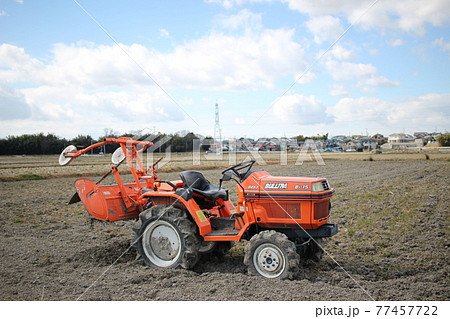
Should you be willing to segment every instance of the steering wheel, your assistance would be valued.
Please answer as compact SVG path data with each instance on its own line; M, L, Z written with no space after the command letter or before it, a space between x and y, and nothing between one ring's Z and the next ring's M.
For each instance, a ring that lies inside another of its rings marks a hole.
M251 169L253 165L256 161L255 160L251 160L249 161L241 162L241 163L231 166L225 169L221 172L222 176L225 172L231 171L238 177L242 180L242 179ZM239 172L245 170L243 169L247 169L244 174Z

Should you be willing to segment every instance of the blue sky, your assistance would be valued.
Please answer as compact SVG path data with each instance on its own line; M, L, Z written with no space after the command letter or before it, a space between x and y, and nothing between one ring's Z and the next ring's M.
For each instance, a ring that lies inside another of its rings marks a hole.
M432 131L447 132L450 128L450 7L446 0L367 0L216 0L194 1L92 1L83 0L36 1L0 0L0 137L42 132L70 138L82 133L100 137L106 127L122 133L143 129L170 133L185 130L205 135L214 134L214 105L219 103L222 134L224 138L254 137L273 137L324 134L337 135Z

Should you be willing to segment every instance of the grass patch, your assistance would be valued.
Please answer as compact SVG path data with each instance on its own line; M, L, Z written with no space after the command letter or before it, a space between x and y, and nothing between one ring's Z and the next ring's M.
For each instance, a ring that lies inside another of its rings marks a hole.
M14 219L13 222L14 223L23 223L27 221L27 218L23 217L18 217Z
M360 218L356 221L359 226L359 228L362 227L366 228L370 227L373 223L373 220L368 218Z
M353 229L348 229L348 233L349 237L353 237L355 233L355 230Z
M37 174L21 174L17 176L15 180L17 181L28 180L40 180L45 179L45 177L41 175Z

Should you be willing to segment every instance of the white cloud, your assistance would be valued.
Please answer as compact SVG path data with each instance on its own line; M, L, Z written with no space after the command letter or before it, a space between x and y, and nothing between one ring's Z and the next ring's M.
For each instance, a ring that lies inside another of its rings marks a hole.
M170 35L169 31L167 31L167 30L163 28L159 30L159 34L161 38L168 38Z
M50 63L46 65L44 75L45 83L53 85L74 85L89 89L103 89L111 87L130 87L134 85L141 86L149 85L151 81L122 50L118 45L108 46L71 45L60 44L56 44L53 49L54 59ZM134 44L130 46L120 45L137 61L143 60L149 58L150 53L146 48L140 45Z
M171 95L171 89L227 90L261 90L274 87L277 79L305 68L306 64L303 48L293 40L294 30L279 30L262 30L235 36L213 33L200 39L189 41L174 48L172 52L162 53L137 44L107 46L84 42L70 45L62 44L55 44L52 51L53 55L49 60L41 61L27 54L23 48L7 44L0 45L0 81L13 85L20 84L21 89L15 92L21 97L24 107L28 105L33 123L47 123L52 127L58 127L66 132L74 130L59 124L68 123L81 129L89 124L99 128L110 127L109 123L115 123L116 130L132 128L140 123L158 122L171 123L186 121L193 125L188 116L194 116L197 122L198 111L193 106L195 101L176 97L179 107L147 76L146 72ZM132 57L134 62L123 52L122 48Z
M344 62L340 62L329 59L324 64L328 72L333 78L335 80L340 82L353 80L356 81L356 85L362 89L365 93L375 93L374 87L396 87L400 86L400 82L396 81L392 81L380 75L376 67L370 64Z
M366 28L380 28L399 29L407 32L411 32L421 34L425 33L425 25L430 24L437 26L443 25L449 21L450 13L450 7L446 0L427 0L411 1L407 0L389 1L379 1L373 6L361 17L362 13L373 3L373 0L350 0L346 1L326 0L321 1L311 0L281 0L288 3L290 8L311 15L345 15L349 23L352 23L358 19L360 19L358 23Z
M8 85L0 82L0 120L12 120L29 118L31 115L31 110L24 97L22 93L14 89Z
M335 41L342 34L344 30L342 26L339 18L328 15L324 16L314 17L305 23L307 27L314 36L314 41L319 44L325 41Z
M397 38L395 39L390 39L389 42L388 42L390 46L394 47L398 47L403 45L404 43L405 42L401 39Z
M226 16L218 16L218 23L221 27L226 29L235 30L242 29L250 31L262 29L263 24L262 23L262 15L252 12L247 9L243 9L234 15Z
M364 97L357 99L350 98L346 98L340 99L338 103L328 109L327 112L335 117L336 122L367 121L381 121L387 118L388 103L382 101L377 98L371 98Z
M169 101L167 97L160 92L155 91L154 89L147 92L131 91L101 91L93 93L85 91L79 88L40 86L42 87L23 89L21 91L26 98L27 103L33 107L34 111L34 118L38 120L83 120L83 118L97 117L112 118L116 121L122 121L126 120L133 121L137 120L141 121L146 118L150 121L179 121L183 119L183 116L174 104Z
M348 23L353 23L358 20L358 24L365 28L377 28L399 30L415 33L421 35L425 34L425 27L428 23L434 26L440 26L444 25L450 21L450 7L447 0L421 0L413 1L407 0L385 1L378 1L362 16L363 12L373 4L375 0L348 0L344 1L336 0L279 0L277 2L286 3L290 9L312 16L336 15L346 17ZM224 7L229 8L236 6L240 6L248 2L274 2L278 0L207 0L207 2L221 3Z
M328 93L332 96L339 97L350 96L350 92L346 89L344 85L339 84L336 84L332 85L332 89Z
M298 84L305 84L313 82L317 78L315 73L308 71L310 72L300 72L295 74L294 79Z
M236 5L236 4L239 5L245 1L235 0L203 0L207 3L216 3L221 5L225 8L229 9Z
M0 44L0 81L12 83L15 82L26 82L30 81L33 82L42 80L43 72L45 69L45 65L39 61L26 54L24 49L8 44Z
M340 45L336 45L332 48L331 52L335 58L339 60L350 61L355 59L356 58L356 54L351 50L347 49Z
M322 123L330 123L332 119L325 111L325 107L316 97L312 96L308 97L300 94L293 94L284 96L274 101L273 106L273 110L275 117L283 123L297 124L306 125Z
M449 109L450 94L429 94L421 96L409 98L394 104L392 108L389 110L388 121L394 124L417 125L422 125L430 127L439 126L449 127L450 123L450 107Z
M442 36L441 38L437 39L434 40L432 44L435 46L440 47L441 50L446 53L450 53L450 42L446 42ZM450 56L449 57L450 59Z
M8 16L8 15L6 11L2 10L1 12L0 10L0 17L3 16Z
M305 68L306 62L303 48L293 40L294 30L264 30L258 33L235 36L214 33L178 46L170 53L162 53L148 49L140 44L106 46L81 43L75 45L55 44L53 50L53 60L45 64L27 55L22 48L6 44L0 45L0 79L12 82L26 82L38 85L63 86L77 86L87 89L105 90L110 89L145 89L155 86L152 79L165 88L179 88L215 90L239 90L272 88L278 78ZM124 49L133 60L126 55Z
M343 98L333 106L328 108L327 112L335 118L336 122L348 123L352 123L362 126L380 126L404 128L413 130L422 127L422 128L447 127L450 125L450 109L447 104L450 99L450 94L430 94L417 97L411 97L401 101L384 101L380 99L364 97L356 99L350 98Z
M195 88L221 90L234 90L265 89L273 87L276 79L297 70L305 69L306 61L303 48L293 40L293 30L284 30L265 30L260 33L234 37L222 34L212 34L206 37L192 41L176 47L172 53L164 55L158 53L158 60L162 62L164 74L157 78L166 78L167 84L185 87L190 89Z

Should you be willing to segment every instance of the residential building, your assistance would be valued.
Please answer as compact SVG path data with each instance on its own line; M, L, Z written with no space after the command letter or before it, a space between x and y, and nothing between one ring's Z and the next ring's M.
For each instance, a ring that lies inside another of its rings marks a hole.
M360 143L363 151L371 151L377 149L377 146L378 144L376 139L372 138L365 137L365 138L360 139Z
M384 144L381 147L384 149L399 150L405 150L413 148L422 147L423 143L421 139L417 139L414 137L410 135L403 133L397 133L389 135L388 139L388 143Z

